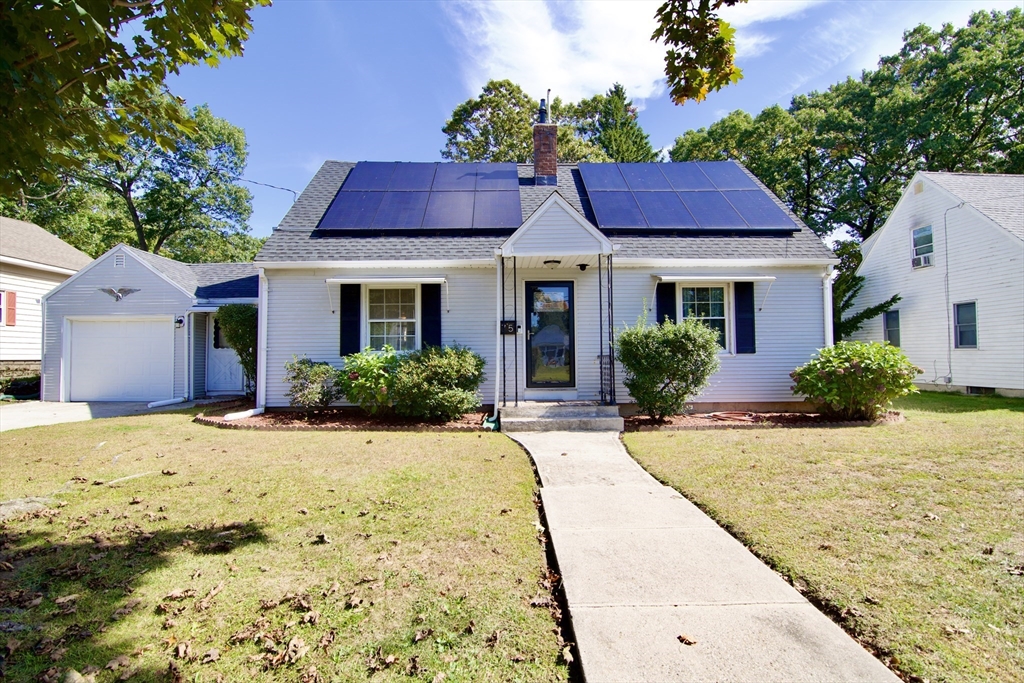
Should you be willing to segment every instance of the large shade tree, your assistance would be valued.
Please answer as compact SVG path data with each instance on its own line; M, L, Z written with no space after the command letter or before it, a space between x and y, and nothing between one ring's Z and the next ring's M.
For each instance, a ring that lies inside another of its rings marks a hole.
M82 156L124 141L124 120L129 122L131 134L166 144L176 130L187 129L191 123L171 99L160 97L166 77L188 64L215 64L222 58L240 54L251 30L250 9L259 4L271 4L267 0L0 0L0 149L0 193L9 194L43 183L59 183L63 172L82 167ZM95 114L122 106L123 120ZM147 122L155 120L167 121L172 127L164 130ZM114 103L114 89L121 87L119 102Z

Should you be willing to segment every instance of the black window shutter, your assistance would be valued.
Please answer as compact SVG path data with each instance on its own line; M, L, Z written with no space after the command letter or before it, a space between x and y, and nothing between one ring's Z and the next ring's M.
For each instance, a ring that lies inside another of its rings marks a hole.
M752 354L756 352L755 316L754 297L754 283L750 282L734 282L736 321L736 354Z
M341 284L339 308L340 316L340 356L346 356L360 351L361 323L360 307L361 301L361 284Z
M441 284L421 284L421 313L422 321L421 346L435 346L440 347L442 343L441 316Z
M657 284L656 291L656 304L655 308L656 316L656 322L659 324L663 323L666 318L673 322L677 322L677 308L676 299L677 285L673 283L662 282Z

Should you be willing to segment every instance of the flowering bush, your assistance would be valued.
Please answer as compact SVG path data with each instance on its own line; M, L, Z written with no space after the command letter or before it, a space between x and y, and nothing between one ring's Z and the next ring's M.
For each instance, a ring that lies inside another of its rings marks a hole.
M325 408L341 398L343 394L340 380L342 373L327 362L315 362L305 357L301 358L293 357L293 361L285 364L289 389L287 393L291 405L306 408Z
M886 343L842 341L819 352L818 356L791 373L794 384L791 388L794 393L801 394L817 406L822 414L842 420L869 420L877 418L887 410L895 399L918 391L912 380L923 371L912 364L899 349Z
M385 346L381 351L376 351L368 347L361 352L349 355L344 358L345 364L340 376L342 392L348 401L362 408L367 412L374 415L389 412L393 405L392 392L396 371L402 359L391 346Z
M712 376L719 368L718 332L695 318L688 318L678 323L666 321L658 325L648 326L645 314L637 322L635 326L627 328L619 334L617 342L617 355L626 373L624 384L636 401L641 412L659 420L682 411L687 400L704 389Z

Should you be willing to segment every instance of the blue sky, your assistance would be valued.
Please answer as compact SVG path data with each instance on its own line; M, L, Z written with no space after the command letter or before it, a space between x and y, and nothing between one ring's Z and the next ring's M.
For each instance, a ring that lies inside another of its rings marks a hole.
M667 147L687 129L709 125L729 111L743 109L754 114L772 103L787 105L793 95L820 88L874 66L880 56L898 51L903 31L920 23L964 25L972 11L1018 7L1020 2L949 0L754 0L724 13L737 28L737 61L746 76L740 83L713 94L703 103L674 106L665 93L661 48L650 40L657 0L477 0L473 2L276 0L274 6L254 11L254 31L243 56L222 62L220 68L192 67L170 81L171 90L192 105L208 103L214 113L245 129L250 152L246 178L300 191L325 159L437 161L445 139L440 130L456 105L477 94L488 78L510 78L539 100L547 89L569 101L607 90L613 82L620 81L641 108L640 120L656 147ZM250 185L254 195L253 234L265 237L280 220L293 202L291 193Z

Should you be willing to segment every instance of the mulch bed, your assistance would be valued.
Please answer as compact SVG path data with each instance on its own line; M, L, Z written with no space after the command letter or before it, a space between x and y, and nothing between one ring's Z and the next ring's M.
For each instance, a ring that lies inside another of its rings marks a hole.
M378 417L368 415L357 408L343 407L315 411L270 411L253 417L225 422L223 416L227 411L220 410L214 415L198 414L194 421L200 424L229 429L248 429L274 431L438 431L442 432L461 431L486 431L483 420L491 414L484 411L468 413L456 420L446 422L428 421L391 415ZM238 407L237 412L247 407Z
M816 413L757 413L725 412L671 416L662 421L653 420L645 416L633 416L625 418L625 432L651 431L667 431L721 429L797 428L818 427L830 428L868 426L903 422L905 418L901 412L890 411L877 420L865 421L836 421Z

